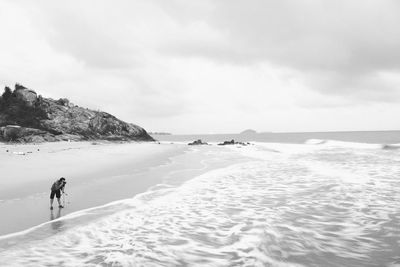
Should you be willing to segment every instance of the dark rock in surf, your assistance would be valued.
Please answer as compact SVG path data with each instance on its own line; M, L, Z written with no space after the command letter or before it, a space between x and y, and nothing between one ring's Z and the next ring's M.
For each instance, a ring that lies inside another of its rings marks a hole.
M231 141L225 141L222 143L217 144L219 145L234 145L235 143L236 142L232 139Z
M235 142L233 138L232 140L228 141L224 141L223 143L219 143L218 145L239 145L246 146L251 144L248 142L244 143L246 142Z
M203 142L201 139L197 139L199 140L196 140L188 144L189 145L208 145L208 143L207 142Z
M387 150L395 150L400 149L400 144L386 144L382 146L382 149Z

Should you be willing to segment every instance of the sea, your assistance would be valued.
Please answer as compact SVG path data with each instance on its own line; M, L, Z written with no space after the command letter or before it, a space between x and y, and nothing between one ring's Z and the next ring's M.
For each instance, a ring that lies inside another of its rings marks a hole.
M379 266L400 267L400 131L378 132L292 133L288 134L272 133L241 135L199 135L183 136L165 135L155 137L162 143L182 144L199 139L211 143L207 145L190 147L190 153L204 153L206 158L223 158L232 152L245 160L186 179L178 183L165 179L163 184L158 185L141 194L97 207L73 213L20 232L0 237L0 266ZM217 146L221 142L232 139L250 144L244 145Z
M321 140L331 140L361 143L384 144L393 144L400 143L400 131L354 131L332 132L303 132L275 133L271 132L259 133L254 132L246 133L246 131L241 134L209 134L187 135L170 135L166 134L162 135L152 135L156 139L162 141L189 142L200 139L205 142L220 142L234 140L240 142L248 142L252 141L257 142L280 143L286 143L303 144L310 140L316 139Z

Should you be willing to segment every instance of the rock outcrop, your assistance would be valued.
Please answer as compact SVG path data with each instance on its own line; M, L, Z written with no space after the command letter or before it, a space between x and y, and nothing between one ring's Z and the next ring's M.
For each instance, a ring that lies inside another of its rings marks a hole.
M225 141L222 143L217 144L220 145L239 145L246 146L251 144L248 142L237 142L233 139L229 141Z
M197 139L199 140L196 140L190 143L187 144L189 145L208 145L208 143L207 142L203 142L201 139Z
M17 84L12 92L7 86L0 100L0 141L38 142L51 141L72 140L76 141L81 140L118 140L127 141L131 140L140 141L155 141L143 128L136 125L124 122L105 112L91 110L74 105L69 100L64 98L56 100L39 96L34 91Z
M15 97L23 102L27 103L25 104L31 107L35 104L37 99L37 95L35 91L29 89L24 87L24 86L17 84L16 83L14 93Z

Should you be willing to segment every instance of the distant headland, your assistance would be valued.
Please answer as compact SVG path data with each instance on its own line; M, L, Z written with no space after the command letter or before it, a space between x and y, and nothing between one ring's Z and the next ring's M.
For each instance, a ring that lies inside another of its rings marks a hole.
M65 98L54 100L50 98L45 98L38 94L33 90L29 89L17 83L13 91L7 86L0 98L0 141L5 142L43 142L66 141L97 140L128 141L132 140L137 141L155 141L143 128L133 124L125 122L106 112L92 110L75 105Z
M239 134L244 135L251 135L256 134L258 133L254 130L252 129L248 129L243 131Z

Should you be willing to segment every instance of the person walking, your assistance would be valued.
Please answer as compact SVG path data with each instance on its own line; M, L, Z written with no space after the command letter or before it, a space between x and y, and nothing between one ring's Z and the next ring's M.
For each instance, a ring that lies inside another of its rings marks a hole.
M66 179L63 177L59 178L61 179L56 180L53 184L51 188L50 201L50 209L52 210L53 208L54 196L56 196L59 206L59 208L63 208L63 206L61 204L61 199L60 201L61 195L61 191L64 195L64 190L66 183Z

